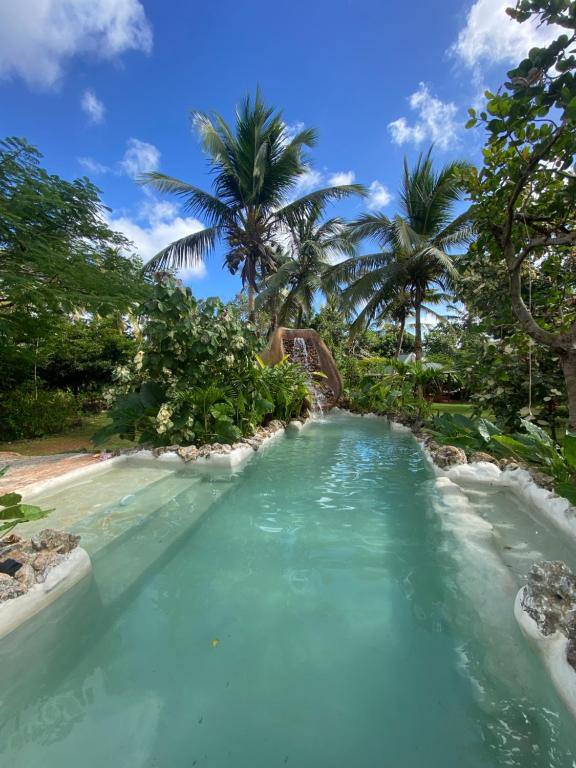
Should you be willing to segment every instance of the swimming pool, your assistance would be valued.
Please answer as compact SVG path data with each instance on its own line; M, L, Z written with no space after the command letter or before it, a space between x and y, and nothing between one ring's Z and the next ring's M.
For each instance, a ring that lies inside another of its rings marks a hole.
M138 491L140 464L126 465L92 481L111 487L119 478L116 502L111 492L104 508L74 522L94 560L94 574L0 644L0 764L17 768L125 767L346 768L474 768L482 766L573 766L576 755L576 726L559 700L540 663L515 623L511 607L529 555L555 556L556 543L567 560L575 553L550 530L536 534L514 499L481 491L469 491L476 513L450 511L436 495L433 476L411 434L392 432L382 421L336 415L276 441L239 472L168 471L146 468L146 487Z

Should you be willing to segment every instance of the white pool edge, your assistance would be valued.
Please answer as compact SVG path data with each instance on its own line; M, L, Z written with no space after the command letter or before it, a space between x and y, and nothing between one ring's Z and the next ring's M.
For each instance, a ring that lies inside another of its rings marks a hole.
M55 477L28 484L17 490L25 501L37 495L49 490L53 490L72 481L99 474L99 473L127 460L127 454L114 457L98 461L69 471Z

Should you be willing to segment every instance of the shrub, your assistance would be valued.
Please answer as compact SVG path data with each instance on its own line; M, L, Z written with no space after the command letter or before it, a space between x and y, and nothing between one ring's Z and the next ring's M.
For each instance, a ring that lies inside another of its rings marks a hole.
M13 440L25 438L33 438L61 432L75 423L79 421L79 406L78 402L72 393L60 390L55 390L20 388L4 394L0 398L0 440Z
M99 443L116 433L139 442L158 445L181 444L199 444L216 441L230 443L245 435L252 434L257 426L272 418L289 419L299 415L305 406L308 395L305 375L301 368L285 360L271 368L265 366L256 354L256 338L251 326L242 322L236 313L217 299L197 300L171 276L164 275L156 284L153 298L144 308L147 318L144 328L144 343L132 366L118 370L119 391L111 412L112 424L96 434L95 439Z
M437 442L454 445L463 448L467 453L480 450L498 457L507 457L539 468L554 478L554 489L558 494L567 498L572 504L576 504L576 436L567 432L563 447L558 446L549 434L535 424L525 419L520 419L521 431L506 435L497 425L483 418L469 418L459 414L444 414L433 419L429 430Z

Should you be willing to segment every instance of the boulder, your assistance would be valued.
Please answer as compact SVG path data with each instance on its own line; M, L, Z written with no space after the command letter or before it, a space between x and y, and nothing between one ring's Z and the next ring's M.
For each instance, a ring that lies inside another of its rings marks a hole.
M199 454L198 448L194 446L187 446L185 447L180 447L177 452L180 457L187 463L197 459Z
M498 465L498 460L489 454L481 451L477 451L472 453L468 459L469 463L484 462L490 463Z
M528 578L528 582L522 593L521 604L522 609L535 621L542 635L548 636L560 631L571 641L569 647L572 651L568 656L574 660L576 653L574 647L576 640L576 576L562 561L542 561L533 565Z
M80 540L80 536L74 535L69 533L57 531L53 529L44 529L37 535L31 538L32 547L37 551L48 550L53 550L60 554L68 553L78 546Z
M37 554L32 563L32 568L38 573L43 574L47 569L56 565L63 560L63 556L54 551L48 550L43 550Z
M15 598L25 593L27 588L24 585L8 574L0 573L0 602Z
M504 458L499 461L499 466L501 470L514 470L518 469L520 465L512 459L508 458Z
M427 446L432 453L432 457L435 463L442 468L446 468L455 465L467 464L467 460L465 452L460 448L454 446L446 445L439 446L432 451L431 445Z
M36 583L36 573L33 567L28 563L26 563L18 570L14 576L15 579L23 586L26 591Z
M550 476L543 472L537 469L531 468L529 471L533 481L539 486L549 491L554 491L554 479Z

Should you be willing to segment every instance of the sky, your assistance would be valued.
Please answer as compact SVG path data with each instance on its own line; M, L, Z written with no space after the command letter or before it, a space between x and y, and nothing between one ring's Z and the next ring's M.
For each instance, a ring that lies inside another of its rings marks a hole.
M288 127L310 126L319 130L319 144L309 155L309 169L299 181L300 193L328 183L361 182L371 191L367 199L339 202L329 213L353 217L368 209L395 214L404 156L411 162L432 143L437 164L457 158L480 163L482 130L465 131L468 106L480 106L485 88L497 89L507 70L532 47L547 40L547 31L510 20L504 10L513 0L355 0L259 0L198 2L177 0L0 0L0 136L22 136L41 150L47 170L69 179L86 175L100 188L111 226L129 236L144 261L173 240L202 228L202 222L189 216L175 200L143 189L135 180L142 172L157 169L209 190L212 179L190 120L190 110L216 111L233 121L234 107L259 84L265 101L281 110ZM218 295L229 300L240 288L240 281L222 269L222 250L181 275L197 296Z

